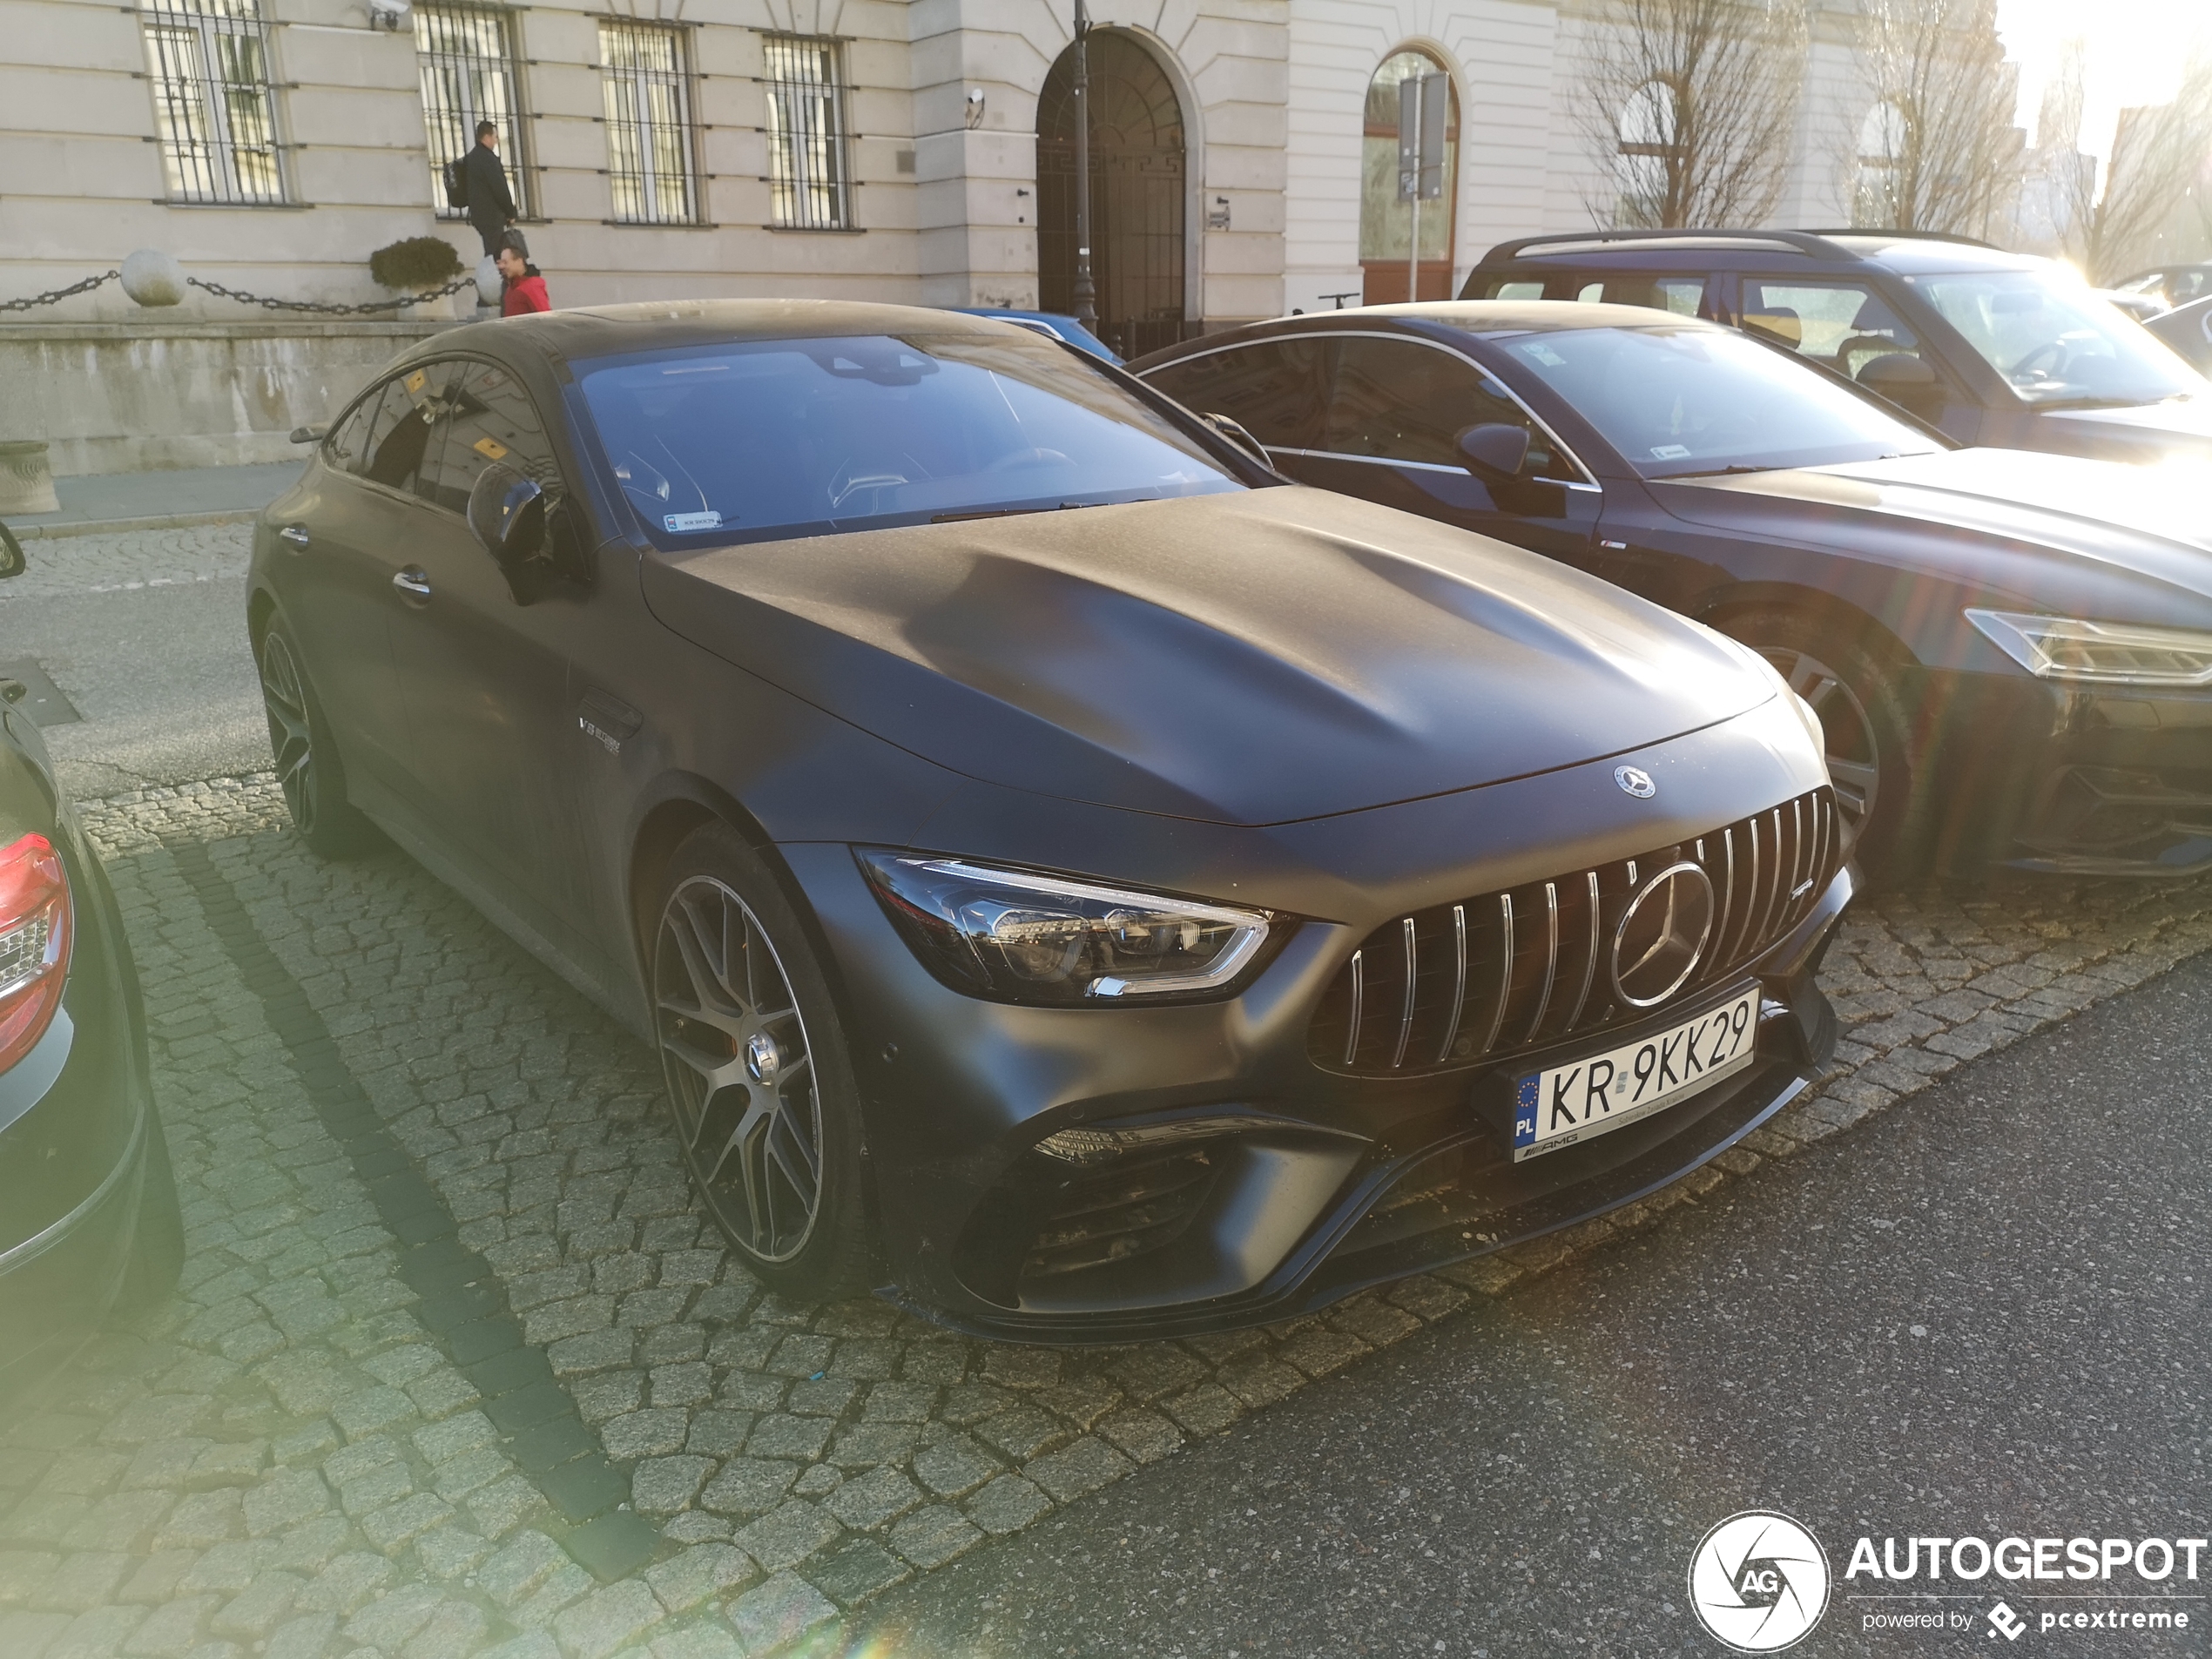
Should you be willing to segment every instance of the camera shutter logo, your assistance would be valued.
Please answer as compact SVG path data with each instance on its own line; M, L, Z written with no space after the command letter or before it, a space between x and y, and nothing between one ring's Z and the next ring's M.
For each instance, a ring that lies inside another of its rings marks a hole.
M1693 1554L1689 1575L1689 1597L1693 1612L1708 1632L1729 1648L1744 1653L1775 1653L1796 1644L1815 1628L1825 1609L1830 1592L1830 1569L1824 1550L1808 1529L1785 1515L1753 1510L1731 1516L1710 1530Z

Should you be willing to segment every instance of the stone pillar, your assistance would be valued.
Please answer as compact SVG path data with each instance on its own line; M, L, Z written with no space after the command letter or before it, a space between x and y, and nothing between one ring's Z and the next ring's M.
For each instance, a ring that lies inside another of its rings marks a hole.
M51 474L46 442L41 441L0 442L0 516L38 515L58 511L60 506Z

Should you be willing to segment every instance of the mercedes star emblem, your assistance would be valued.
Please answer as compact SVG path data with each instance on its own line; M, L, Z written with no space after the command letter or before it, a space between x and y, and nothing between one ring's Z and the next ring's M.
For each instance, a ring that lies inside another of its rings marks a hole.
M1647 800L1656 794L1656 783L1649 773L1635 766L1622 765L1615 768L1614 773L1615 781L1623 792L1636 799Z

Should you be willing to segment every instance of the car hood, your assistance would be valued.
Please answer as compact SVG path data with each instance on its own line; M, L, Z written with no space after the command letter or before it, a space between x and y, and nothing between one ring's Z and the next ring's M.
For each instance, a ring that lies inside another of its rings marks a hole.
M2212 396L2191 396L2148 404L2110 408L2040 409L2032 415L2033 447L2111 460L2148 461L2168 455L2212 460Z
M2038 548L2148 577L2188 595L2212 596L2212 466L2177 461L2147 466L2020 450L1991 448L1959 450L1859 463L1662 482L1653 489L1671 514L1693 523L1737 528L1756 518L1774 529L1777 506L1796 539L1876 553L1886 538L1876 533L1904 521L2018 547ZM1987 577L2033 597L2023 584L2049 570L2047 562L2007 564L2000 559L1988 567Z
M1421 518L1317 489L1286 488L737 546L643 566L646 601L664 624L691 641L880 737L960 772L1004 786L1134 810L1247 826L1318 817L1497 782L1634 749L1737 715L1777 694L1765 667L1720 637L1551 561Z

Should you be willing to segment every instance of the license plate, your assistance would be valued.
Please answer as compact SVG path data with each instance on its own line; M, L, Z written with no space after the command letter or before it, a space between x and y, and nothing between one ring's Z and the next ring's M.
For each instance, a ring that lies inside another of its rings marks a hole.
M1756 1057L1759 989L1755 985L1675 1027L1600 1053L1559 1064L1519 1079L1514 1130L1514 1157L1516 1163L1582 1143L1676 1104L1750 1065Z

